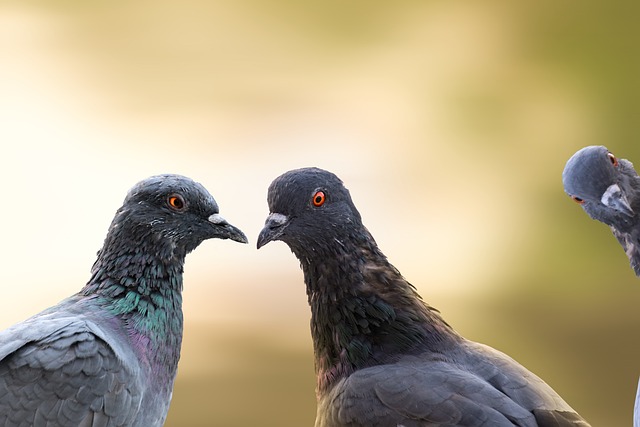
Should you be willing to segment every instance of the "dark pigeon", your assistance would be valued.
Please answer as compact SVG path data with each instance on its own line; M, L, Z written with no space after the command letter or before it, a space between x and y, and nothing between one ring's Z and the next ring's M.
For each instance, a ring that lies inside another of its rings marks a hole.
M617 158L603 146L588 146L578 151L568 160L562 175L565 192L575 201L580 204L590 217L594 219L609 225L618 241L622 246L636 275L640 277L640 218L636 213L640 211L640 178L634 168L632 163L627 160Z
M143 180L131 189L117 212L91 271L91 278L81 291L56 305L0 333L0 426L73 426L90 427L131 426L150 427L163 425L168 410L181 347L183 320L181 305L182 277L185 256L205 239L216 238L247 242L245 235L221 217L216 202L203 186L183 176L162 175Z
M584 426L590 425L543 381L506 355L490 347L467 340L454 331L442 318L437 310L425 304L415 289L389 262L365 227L348 191L336 175L318 168L305 168L288 172L275 179L268 189L269 215L258 239L258 249L273 240L284 241L300 261L312 314L311 331L314 346L318 403L316 427L395 426L411 427L442 426Z

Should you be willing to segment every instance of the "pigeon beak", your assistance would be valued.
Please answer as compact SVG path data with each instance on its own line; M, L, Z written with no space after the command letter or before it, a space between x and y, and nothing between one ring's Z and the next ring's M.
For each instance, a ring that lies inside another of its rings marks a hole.
M208 220L214 227L214 237L222 239L230 239L242 243L248 243L248 240L244 233L241 230L230 224L220 215L216 213L209 216Z
M626 196L617 184L611 184L604 193L600 201L606 206L624 214L630 217L634 217L635 213L630 206L629 202Z
M272 213L266 218L265 224L258 237L257 246L258 249L270 242L279 239L289 222L289 217L279 213Z

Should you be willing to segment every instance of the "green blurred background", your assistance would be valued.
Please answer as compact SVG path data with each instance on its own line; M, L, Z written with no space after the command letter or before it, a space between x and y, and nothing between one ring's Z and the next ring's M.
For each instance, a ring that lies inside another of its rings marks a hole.
M168 426L309 426L315 418L314 376L306 297L297 261L281 242L256 251L255 239L267 214L266 189L273 178L291 168L314 165L333 170L347 183L367 225L388 257L461 334L504 351L543 378L595 426L629 426L640 367L639 328L640 283L607 226L592 221L562 191L561 174L565 161L581 146L602 143L619 156L640 162L639 1L490 1L269 1L105 1L1 0L0 5L0 175L4 188L0 327L9 326L75 292L83 285L113 214L134 182L154 173L171 172L189 175L209 188L221 206L221 213L250 236L250 246L208 240L188 258L185 276L185 340Z

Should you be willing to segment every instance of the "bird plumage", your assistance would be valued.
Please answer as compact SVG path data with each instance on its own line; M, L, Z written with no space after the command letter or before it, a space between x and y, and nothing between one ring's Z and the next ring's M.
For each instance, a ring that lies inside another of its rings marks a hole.
M311 328L316 363L318 408L316 427L399 426L589 426L586 422L545 383L509 357L489 347L466 340L452 329L442 318L438 311L424 302L410 283L390 264L363 223L361 217L342 181L332 173L316 168L306 168L287 172L274 180L268 191L269 216L258 238L258 248L274 240L284 241L299 259L302 268L312 315Z
M565 192L575 201L580 204L588 215L592 218L608 225L616 238L623 248L636 275L640 277L640 218L636 212L640 212L640 178L634 168L632 163L624 159L618 159L603 146L589 146L583 148L574 154L567 162L562 175Z
M207 238L226 238L246 243L246 236L221 218L215 201L204 187L188 178L176 175L160 175L142 181L132 188L111 223L103 246L93 266L91 279L78 293L26 320L0 332L0 426L89 426L93 427L128 426L152 427L163 425L169 407L180 351L183 323L181 302L183 264L186 255Z

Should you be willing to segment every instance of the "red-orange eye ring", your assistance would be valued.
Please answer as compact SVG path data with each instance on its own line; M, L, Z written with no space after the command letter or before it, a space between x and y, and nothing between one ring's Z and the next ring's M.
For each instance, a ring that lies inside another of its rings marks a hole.
M317 207L318 207L322 206L325 202L326 201L326 197L325 193L321 191L318 191L313 195L312 200L312 204Z
M177 194L172 194L168 196L167 201L168 206L172 209L176 211L182 211L186 208L186 204L184 199L181 195Z
M617 167L618 165L618 161L617 159L612 153L608 152L607 155L610 161L614 167Z
M579 204L583 204L585 203L584 199L580 198L576 196L571 196L571 197L575 202Z

